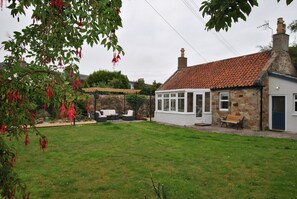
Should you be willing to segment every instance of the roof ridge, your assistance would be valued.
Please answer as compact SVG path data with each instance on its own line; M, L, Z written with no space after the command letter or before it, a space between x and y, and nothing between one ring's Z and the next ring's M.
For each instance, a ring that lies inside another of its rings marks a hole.
M245 55L243 55L235 57L228 58L224 59L218 60L213 61L200 64L189 66L187 68L197 67L203 65L214 64L212 63L227 61L235 59L239 59L240 58L254 56L258 54L265 54L270 53L271 55L272 50L268 50L266 51L253 53Z

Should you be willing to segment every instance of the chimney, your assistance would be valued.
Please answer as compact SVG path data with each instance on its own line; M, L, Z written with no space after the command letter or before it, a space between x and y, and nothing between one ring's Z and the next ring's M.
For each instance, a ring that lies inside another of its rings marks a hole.
M284 51L288 52L289 42L289 35L286 34L286 25L284 23L283 18L278 18L277 23L277 33L273 35L273 46L272 50L275 51Z
M187 67L187 58L183 56L185 55L184 52L185 52L184 48L181 48L181 55L182 56L178 57L178 70L182 70L180 69L185 68Z

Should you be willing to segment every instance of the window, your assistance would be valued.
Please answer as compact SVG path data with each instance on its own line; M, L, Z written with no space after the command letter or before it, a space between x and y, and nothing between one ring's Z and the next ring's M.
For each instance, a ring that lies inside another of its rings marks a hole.
M184 93L178 93L178 112L184 112Z
M171 94L170 97L170 111L176 111L176 94Z
M294 94L294 110L296 114L297 112L297 94Z
M187 112L193 112L193 93L191 92L192 93L187 93Z
M223 92L221 93L220 94L220 111L228 111L229 105L229 93L227 92Z
M164 106L164 111L169 111L169 94L164 94L164 105L163 108Z
M162 110L162 94L158 94L157 97L157 110Z
M210 92L206 92L205 95L205 112L210 112L210 106L211 102L210 99Z

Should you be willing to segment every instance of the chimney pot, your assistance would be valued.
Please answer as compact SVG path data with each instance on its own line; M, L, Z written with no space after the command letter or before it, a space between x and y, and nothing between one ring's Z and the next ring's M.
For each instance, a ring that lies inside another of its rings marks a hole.
M185 52L184 48L181 48L180 52L181 50L181 55L182 56L178 57L178 70L182 70L180 69L185 68L187 67L187 58L185 56Z
M289 45L289 35L286 34L286 24L285 26L283 18L278 18L277 23L277 33L273 35L273 46L272 50L275 51L287 51L288 53Z

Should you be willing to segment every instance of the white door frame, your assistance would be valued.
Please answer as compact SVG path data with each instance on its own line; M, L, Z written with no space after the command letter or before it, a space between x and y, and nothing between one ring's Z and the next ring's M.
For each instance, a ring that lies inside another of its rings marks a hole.
M287 106L287 95L279 94L271 94L269 97L269 129L272 130L272 97L279 96L284 96L285 98L285 130L283 131L287 131L287 109L288 111Z

